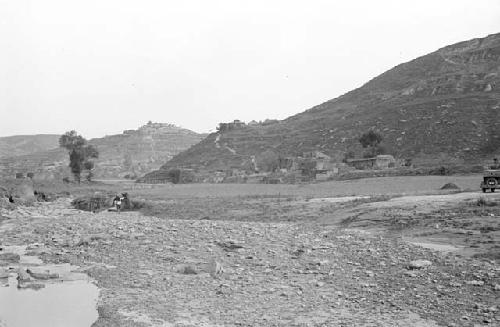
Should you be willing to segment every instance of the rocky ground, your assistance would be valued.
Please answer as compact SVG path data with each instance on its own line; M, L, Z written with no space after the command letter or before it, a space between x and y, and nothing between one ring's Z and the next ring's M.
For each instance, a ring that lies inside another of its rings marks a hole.
M45 262L66 262L77 265L94 278L100 289L99 318L93 326L473 326L480 325L500 326L500 266L497 261L479 260L441 253L411 245L395 237L391 238L317 222L263 222L208 220L181 220L147 217L135 212L118 213L106 212L95 214L70 209L69 200L61 199L52 203L40 203L33 207L18 207L13 210L2 209L0 214L7 218L0 227L0 245L26 245L37 243L43 245L35 251Z

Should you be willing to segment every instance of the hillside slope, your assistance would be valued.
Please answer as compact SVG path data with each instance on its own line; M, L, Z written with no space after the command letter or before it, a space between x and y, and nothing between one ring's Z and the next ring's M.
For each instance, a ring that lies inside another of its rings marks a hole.
M127 130L120 134L91 139L90 143L97 147L100 154L99 158L95 161L95 169L94 173L96 178L121 178L127 175L139 175L158 168L166 161L170 159L175 155L203 139L206 135L201 134L169 124L155 123L149 123L136 130ZM4 176L12 176L17 172L35 172L37 176L48 178L65 176L69 175L68 162L68 155L65 149L56 148L48 151L41 151L20 156L0 158L0 174Z
M37 135L20 135L4 137L0 137L0 158L6 157L17 156L28 154L36 152L49 150L58 147L58 143L59 135L49 134L41 134Z
M269 148L285 156L298 155L305 151L320 150L340 160L347 151L354 150L359 154L361 150L358 139L361 134L371 129L380 132L384 139L383 144L390 154L403 158L412 158L414 162L428 160L446 160L471 161L480 158L489 158L500 151L500 33L483 38L457 43L411 61L397 66L373 79L361 87L335 99L326 102L299 114L266 126L248 126L221 134L213 133L201 142L174 157L161 168L181 167L213 170L244 166L252 155L257 155Z

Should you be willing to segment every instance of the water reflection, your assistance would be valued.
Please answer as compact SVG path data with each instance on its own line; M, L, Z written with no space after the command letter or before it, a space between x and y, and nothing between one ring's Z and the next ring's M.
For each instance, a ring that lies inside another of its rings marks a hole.
M6 267L0 267L1 277L8 273L9 278L0 278L0 327L89 327L97 320L98 316L96 307L99 291L96 285L91 282L87 275L73 272L77 267L68 264L52 265L43 265L42 261L35 256L25 256L26 247L4 247L3 252L15 253L20 255L20 263L13 263ZM30 281L19 283L17 279L19 271L26 271L27 268L33 270L37 269L58 276L58 278L47 280L38 280L32 277Z

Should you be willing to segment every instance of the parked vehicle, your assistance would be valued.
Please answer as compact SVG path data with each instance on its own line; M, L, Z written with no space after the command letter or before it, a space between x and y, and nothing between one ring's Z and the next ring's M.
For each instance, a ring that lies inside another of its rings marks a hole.
M500 169L487 169L486 171L485 169L483 176L483 180L480 187L481 187L483 192L486 192L489 188L491 192L495 192L495 188L496 189L500 188Z

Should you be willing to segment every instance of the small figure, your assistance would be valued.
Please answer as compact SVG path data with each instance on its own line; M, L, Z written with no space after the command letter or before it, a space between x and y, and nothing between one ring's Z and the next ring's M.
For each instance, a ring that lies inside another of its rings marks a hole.
M121 196L117 194L114 199L113 202L114 206L115 206L118 213L120 213L121 209L121 208L123 197L119 197Z
M9 195L8 199L10 203L14 203L14 200L12 195Z
M500 165L497 158L494 158L493 161L493 165L489 167L491 168L489 169L500 169Z

